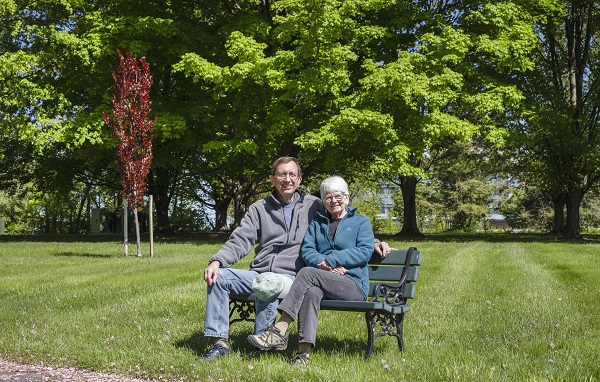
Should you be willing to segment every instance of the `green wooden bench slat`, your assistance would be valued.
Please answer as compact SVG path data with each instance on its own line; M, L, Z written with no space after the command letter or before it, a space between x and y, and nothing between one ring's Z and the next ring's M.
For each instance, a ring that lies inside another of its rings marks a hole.
M354 301L332 300L321 300L321 310L342 310L359 311L363 311L369 309L383 309L384 302L379 301L375 302L365 301Z
M379 281L391 283L398 282L400 274L401 274L404 267L396 266L369 266L369 278L371 282L375 281ZM417 282L419 268L415 267L410 267L408 273L406 281L409 282Z
M399 305L394 307L387 305L382 302L358 301L325 300L321 301L321 310L337 310L350 311L363 312L367 310L383 310L395 314L403 313L409 311L410 309L409 305Z
M404 288L404 296L407 298L414 299L415 294L416 290L416 285L415 285L411 283L407 283Z
M392 314L403 314L411 310L409 305L400 305L396 306L384 305L384 310Z
M409 252L406 250L393 250L386 257L382 259L378 254L373 254L373 255L369 262L369 265L374 265L378 264L387 265L402 265L405 263L406 255ZM420 266L422 262L422 255L421 251L415 250L413 253L411 260L411 265L416 266Z

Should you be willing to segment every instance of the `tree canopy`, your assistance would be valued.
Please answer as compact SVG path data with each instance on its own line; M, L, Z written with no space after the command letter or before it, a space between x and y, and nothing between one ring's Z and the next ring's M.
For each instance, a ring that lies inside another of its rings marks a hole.
M417 1L267 0L148 2L136 0L49 0L40 3L29 0L0 0L0 72L4 85L0 90L0 160L30 158L27 170L17 181L16 171L0 170L2 184L35 184L35 188L58 183L79 187L86 203L109 204L119 183L112 159L115 142L101 115L111 109L112 71L117 61L117 49L146 58L153 68L154 157L148 180L148 192L155 195L158 230L171 230L170 216L196 202L215 211L215 229L227 229L230 212L235 226L251 202L269 189L267 177L271 162L280 155L299 156L307 176L336 173L352 178L366 177L400 185L404 197L402 234L420 234L416 217L416 183L437 175L429 172L431 162L455 143L474 142L511 151L522 178L533 180L550 195L563 196L569 222L580 219L576 212L582 197L598 179L597 140L597 5L593 2L541 0L531 1ZM44 183L46 162L70 163L63 179Z

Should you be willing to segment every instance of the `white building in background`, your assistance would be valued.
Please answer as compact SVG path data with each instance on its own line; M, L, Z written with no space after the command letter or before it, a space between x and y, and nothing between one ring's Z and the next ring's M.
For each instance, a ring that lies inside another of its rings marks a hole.
M380 195L382 204L381 209L381 215L387 216L391 211L394 203L392 197L394 192L397 188L397 186L382 185L382 194Z

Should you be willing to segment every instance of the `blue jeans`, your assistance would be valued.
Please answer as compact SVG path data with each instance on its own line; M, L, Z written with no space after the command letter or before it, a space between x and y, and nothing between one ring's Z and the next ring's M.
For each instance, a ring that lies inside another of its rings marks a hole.
M210 337L229 338L229 296L242 295L248 295L252 293L252 281L259 273L252 270L245 270L226 268L220 268L216 282L208 288L204 328L204 337ZM256 313L254 329L254 334L260 333L266 330L268 326L273 324L276 318L279 301L276 297L275 299L268 301L261 301L257 299L255 306ZM287 276L293 279L293 276L285 275Z

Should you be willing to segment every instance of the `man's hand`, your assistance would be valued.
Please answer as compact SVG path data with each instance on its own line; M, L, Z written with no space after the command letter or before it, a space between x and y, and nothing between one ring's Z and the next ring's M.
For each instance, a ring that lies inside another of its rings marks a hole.
M219 273L220 266L220 262L218 261L214 261L209 264L209 265L204 271L204 279L209 286L214 284L216 281L217 277Z
M377 253L383 258L387 257L392 250L395 250L395 248L391 248L387 242L376 242L375 245L375 252Z

